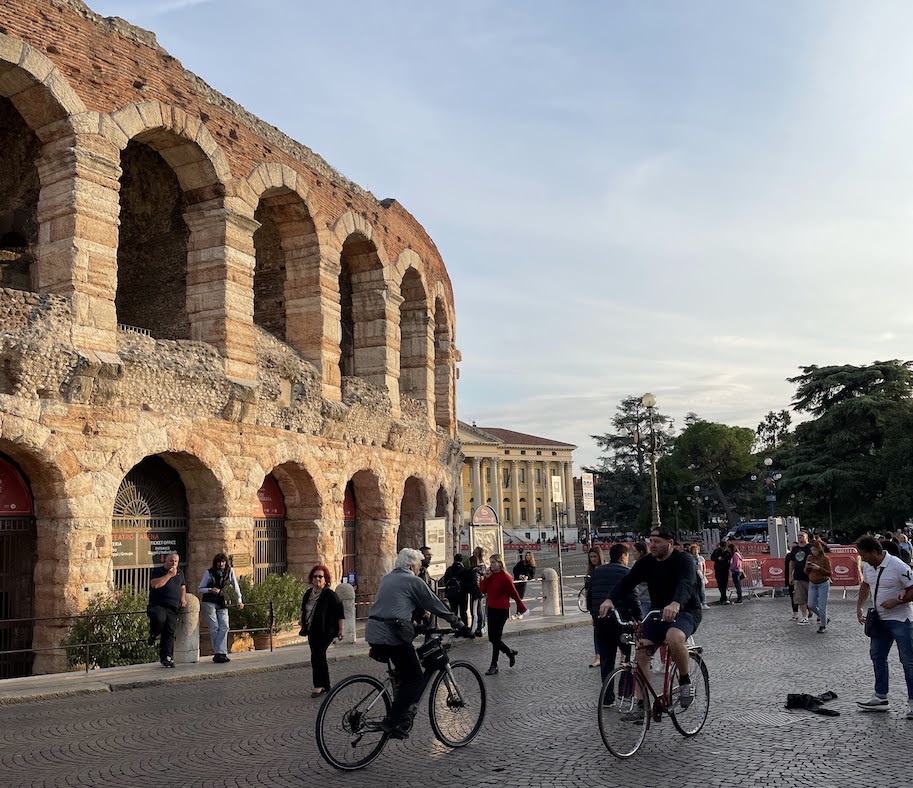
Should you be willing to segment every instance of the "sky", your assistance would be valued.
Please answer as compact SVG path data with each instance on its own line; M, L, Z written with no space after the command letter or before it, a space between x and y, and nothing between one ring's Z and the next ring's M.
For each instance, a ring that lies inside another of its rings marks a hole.
M219 91L319 154L341 173L381 198L394 197L427 229L443 257L454 287L459 351L458 418L576 444L575 467L592 465L600 454L591 435L606 432L621 398L653 392L659 409L681 425L688 411L712 421L754 428L768 411L789 408L799 367L912 358L913 247L913 4L901 0L870 3L837 0L693 1L491 0L316 3L305 0L89 0L94 11L152 30L165 50Z

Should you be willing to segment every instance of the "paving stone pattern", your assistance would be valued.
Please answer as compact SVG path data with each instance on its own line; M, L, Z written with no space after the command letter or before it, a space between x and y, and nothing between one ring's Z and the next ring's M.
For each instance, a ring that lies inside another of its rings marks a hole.
M591 630L587 627L520 635L507 627L507 642L520 650L517 666L487 680L490 707L481 735L467 748L452 751L433 739L424 705L410 741L391 743L375 763L358 773L338 773L321 761L314 743L314 720L319 702L310 698L310 670L305 668L0 707L0 783L4 786L279 786L505 786L726 786L876 786L907 783L913 770L910 756L913 722L904 720L906 708L899 662L891 654L892 710L886 714L857 712L853 702L871 694L872 676L865 637L854 620L852 602L832 602L833 623L825 636L790 621L788 604L779 598L706 611L699 635L711 673L711 716L702 734L689 740L677 735L668 719L651 727L643 750L627 762L617 761L603 748L594 714L599 672L586 667L591 658ZM787 692L819 693L833 689L840 697L827 705L841 712L838 718L782 709ZM334 679L357 672L382 673L379 665L361 657L330 664ZM458 643L455 653L484 669L490 652L487 642Z

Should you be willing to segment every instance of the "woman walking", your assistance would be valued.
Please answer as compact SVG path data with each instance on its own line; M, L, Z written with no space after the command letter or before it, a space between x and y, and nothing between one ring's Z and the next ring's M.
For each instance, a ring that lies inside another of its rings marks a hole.
M532 552L528 551L515 565L513 569L513 578L516 583L517 591L521 599L525 599L525 593L527 584L526 581L534 579L536 571L536 562Z
M206 618L213 651L213 663L228 663L230 659L227 654L227 637L229 629L228 604L227 590L232 588L239 610L244 607L239 585L225 553L219 553L214 556L212 565L204 574L198 590L203 593L201 608Z
M599 667L601 663L601 656L599 648L596 630L598 613L598 604L594 605L594 601L592 595L592 577L594 570L597 566L601 566L605 563L603 550L598 546L593 546L588 553L588 565L584 585L586 593L587 610L590 612L594 630L594 657L589 666L591 668Z
M728 549L730 553L730 571L732 579L732 584L737 596L734 604L742 604L743 600L743 594L741 582L744 576L743 571L742 557L735 542L730 541Z
M491 665L485 674L490 676L498 673L498 662L499 652L503 652L508 658L510 667L514 666L518 652L507 647L502 640L503 628L508 619L511 599L516 602L518 613L525 613L527 609L516 589L510 576L504 569L500 554L492 554L489 559L489 566L480 583L480 589L487 597L488 638L492 645L492 656Z
M698 581L700 585L699 591L701 604L702 609L707 609L709 606L706 601L706 586L705 561L700 552L700 546L696 543L692 543L689 547L689 551L694 561Z
M326 653L333 640L337 638L341 640L344 635L344 611L342 603L334 591L329 587L331 580L329 569L325 565L319 564L313 567L308 578L311 587L304 593L301 606L300 635L307 636L310 649L313 685L312 697L319 697L330 690L330 682Z
M831 563L824 550L824 543L816 539L811 546L811 554L806 562L805 569L810 581L808 603L808 609L818 616L819 622L818 634L825 633L829 620L827 616L827 607L832 571Z

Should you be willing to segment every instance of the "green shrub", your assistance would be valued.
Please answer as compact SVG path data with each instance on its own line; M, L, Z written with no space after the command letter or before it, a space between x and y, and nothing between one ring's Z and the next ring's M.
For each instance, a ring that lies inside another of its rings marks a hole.
M89 646L89 666L101 668L150 662L158 660L156 648L148 646L146 641L149 629L148 618L144 615L148 601L147 594L138 594L131 589L123 588L113 595L103 594L92 597L83 615L73 622L62 645L67 646L67 661L69 666L83 666L87 654L83 643L99 643Z
M301 600L307 585L290 574L268 574L260 584L254 584L249 576L240 576L238 580L245 606L243 611L234 606L230 610L231 629L269 629L269 602L273 601L275 626L277 630L296 624L300 618Z

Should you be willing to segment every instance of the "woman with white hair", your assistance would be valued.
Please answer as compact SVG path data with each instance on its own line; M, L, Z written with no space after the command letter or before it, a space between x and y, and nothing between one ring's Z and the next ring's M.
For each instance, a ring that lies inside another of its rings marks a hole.
M382 726L393 738L404 739L408 737L417 704L420 698L423 686L422 668L412 642L415 635L413 614L426 612L446 620L455 628L459 628L462 636L471 637L471 632L460 620L430 589L418 576L421 569L423 556L418 550L403 548L397 556L394 569L382 578L368 615L365 637L371 648L371 656L379 661L392 660L400 683L388 718L383 719Z

